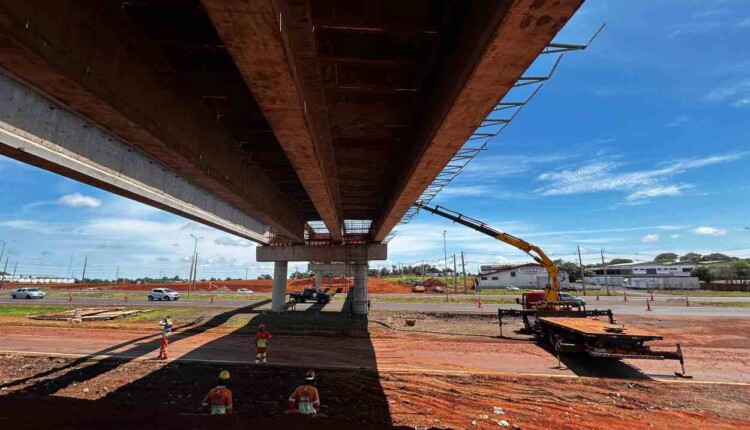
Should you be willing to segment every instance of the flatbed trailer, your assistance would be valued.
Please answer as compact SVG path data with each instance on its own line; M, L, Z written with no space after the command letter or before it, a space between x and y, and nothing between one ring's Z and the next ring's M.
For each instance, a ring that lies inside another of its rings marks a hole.
M535 335L539 342L548 343L558 357L562 354L584 354L594 358L619 359L679 360L683 372L675 372L676 376L686 377L683 353L678 342L674 351L653 350L645 342L664 339L660 335L638 328L628 328L621 324L617 324L611 311L565 309L559 310L513 309L509 310L501 309L499 313L500 328L502 337L503 318L520 317L524 320L525 332Z

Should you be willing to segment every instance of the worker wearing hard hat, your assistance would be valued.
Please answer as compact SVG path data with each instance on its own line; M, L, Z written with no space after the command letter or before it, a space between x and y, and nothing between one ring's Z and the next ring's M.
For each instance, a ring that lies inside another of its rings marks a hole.
M212 415L218 414L225 415L231 415L233 412L233 400L231 390L227 387L230 376L228 371L225 370L220 373L217 386L210 390L204 398L202 402L202 407L209 410Z
M254 340L256 348L256 356L255 363L258 364L262 358L264 364L267 363L267 353L268 343L272 336L268 331L265 324L260 324L256 335Z
M165 316L159 323L163 328L161 340L160 347L159 359L168 359L168 351L167 353L169 343L168 338L172 333L173 323L170 316Z
M315 374L313 371L309 371L305 377L305 383L297 388L292 394L288 400L289 407L293 410L306 415L315 415L320 407L320 400L317 388L314 386L315 382Z

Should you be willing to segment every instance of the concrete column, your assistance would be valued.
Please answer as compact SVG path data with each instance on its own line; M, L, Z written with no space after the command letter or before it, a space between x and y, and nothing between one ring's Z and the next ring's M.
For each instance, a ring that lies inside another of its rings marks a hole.
M319 289L322 288L323 273L320 271L315 271L315 287Z
M352 295L352 312L356 315L367 315L368 311L367 307L368 295L367 275L368 271L368 263L358 263L352 265L354 281L353 289L351 293Z
M273 280L272 301L271 312L284 312L284 307L286 295L286 289L288 265L288 261L276 261L274 264L274 275Z

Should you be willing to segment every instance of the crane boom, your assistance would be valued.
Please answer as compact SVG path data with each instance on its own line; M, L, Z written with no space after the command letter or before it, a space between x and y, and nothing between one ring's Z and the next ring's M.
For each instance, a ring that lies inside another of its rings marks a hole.
M558 302L560 286L558 276L559 270L552 260L547 256L541 248L517 237L501 231L496 230L481 221L471 218L459 213L439 206L431 207L417 201L416 206L427 211L468 227L522 250L545 268L550 278L550 283L545 286L545 302Z

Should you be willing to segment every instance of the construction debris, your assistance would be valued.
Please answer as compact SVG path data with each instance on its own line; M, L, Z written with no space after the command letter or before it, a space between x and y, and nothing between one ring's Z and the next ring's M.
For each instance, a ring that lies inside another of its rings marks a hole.
M85 321L100 321L117 319L135 315L145 311L139 310L127 310L124 308L87 308L83 309L75 309L28 317L35 320L78 322Z

